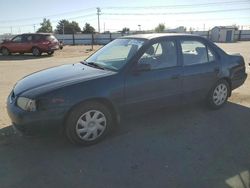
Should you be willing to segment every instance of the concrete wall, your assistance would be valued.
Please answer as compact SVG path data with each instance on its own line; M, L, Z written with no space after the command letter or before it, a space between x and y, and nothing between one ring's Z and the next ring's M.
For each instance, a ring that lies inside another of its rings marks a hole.
M118 33L114 33L110 34L75 34L76 35L68 34L63 35L61 34L56 34L55 37L59 40L65 42L63 43L69 45L76 44L76 45L81 44L88 45L92 44L92 41L95 44L103 44L103 45L108 43L113 40L122 36L122 34Z
M241 41L245 41L250 40L250 30L240 30L238 34L237 39Z

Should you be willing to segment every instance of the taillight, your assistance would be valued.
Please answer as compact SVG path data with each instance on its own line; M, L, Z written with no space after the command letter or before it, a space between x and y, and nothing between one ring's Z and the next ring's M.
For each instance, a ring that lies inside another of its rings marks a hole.
M47 45L51 44L51 41L43 41L42 43L43 45Z

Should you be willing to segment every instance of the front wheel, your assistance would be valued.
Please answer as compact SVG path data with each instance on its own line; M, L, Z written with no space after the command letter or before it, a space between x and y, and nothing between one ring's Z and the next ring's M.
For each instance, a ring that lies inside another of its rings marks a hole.
M54 51L51 51L46 53L51 56L52 55L54 54Z
M109 132L110 132L113 122L111 114L108 108L105 106L99 103L95 102L88 102L79 106L72 110L68 117L66 121L66 125L65 130L66 135L71 142L75 144L85 145L89 145L94 144L98 142L105 137L105 135Z
M218 109L222 107L227 101L230 92L230 88L228 82L225 80L221 80L219 81L218 81L214 87L213 87L208 96L208 103L210 108L214 109Z

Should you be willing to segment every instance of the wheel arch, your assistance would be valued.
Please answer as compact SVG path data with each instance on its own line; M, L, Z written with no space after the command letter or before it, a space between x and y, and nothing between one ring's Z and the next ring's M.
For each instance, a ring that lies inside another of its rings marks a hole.
M115 123L119 123L120 119L120 115L118 110L113 103L109 100L105 98L90 98L92 99L87 99L80 102L79 102L71 107L66 113L63 120L63 128L65 127L65 123L70 114L73 110L79 106L83 105L87 103L96 102L101 104L108 108L110 110L111 114L114 119Z
M1 46L0 51L4 48L8 49L9 51L9 48L5 46Z
M32 51L35 47L36 48L40 50L42 50L37 46L32 46L31 49Z
M231 96L232 90L232 83L230 78L226 77L223 77L219 80L225 80L228 84L230 88L229 93L229 98Z

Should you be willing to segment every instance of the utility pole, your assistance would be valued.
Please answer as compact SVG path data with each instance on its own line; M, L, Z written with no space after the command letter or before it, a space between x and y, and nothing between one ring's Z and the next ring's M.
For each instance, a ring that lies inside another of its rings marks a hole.
M64 42L64 22L63 24L63 44Z
M36 29L36 28L35 24L33 25L34 29L34 34Z
M104 31L102 32L105 32L105 21L104 24Z
M98 6L97 8L97 12L98 20L98 31L100 34L100 22L99 18L101 10Z

